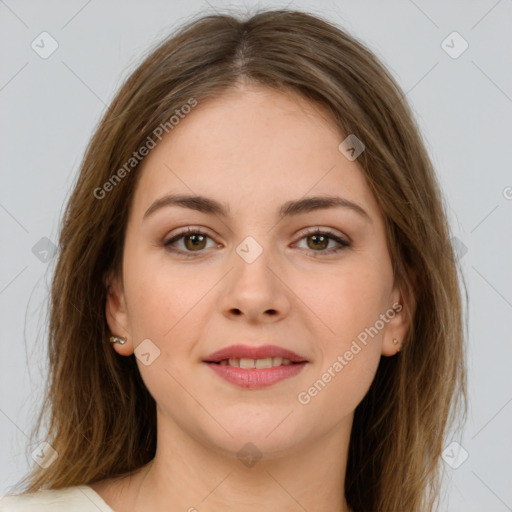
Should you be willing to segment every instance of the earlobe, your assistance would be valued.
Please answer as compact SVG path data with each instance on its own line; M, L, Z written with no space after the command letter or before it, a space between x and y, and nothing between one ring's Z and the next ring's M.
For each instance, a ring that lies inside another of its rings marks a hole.
M106 298L105 310L107 322L111 333L110 341L114 349L118 353L122 355L130 355L133 351L133 344L131 338L128 313L123 288L118 276L111 275L106 282L107 293ZM126 339L126 342L122 343L113 340Z
M402 350L410 329L412 316L411 299L407 294L399 293L394 298L396 299L388 311L392 314L388 315L390 319L385 332L382 347L382 355L387 356L393 356Z

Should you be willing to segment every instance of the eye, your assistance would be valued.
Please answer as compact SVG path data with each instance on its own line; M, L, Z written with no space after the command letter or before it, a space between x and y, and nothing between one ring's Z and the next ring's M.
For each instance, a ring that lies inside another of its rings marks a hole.
M206 240L211 238L204 232L199 229L191 229L190 226L187 230L177 234L168 240L164 242L164 246L173 252L181 253L186 256L192 256L194 255L189 253L198 253L206 248ZM175 243L183 240L185 249L176 249L172 247Z
M329 254L337 253L351 245L348 241L340 237L334 233L328 230L322 230L318 228L314 231L306 232L300 240L307 239L307 248L311 249L313 252L320 253L319 255L313 254L314 257L322 256ZM328 246L330 242L336 242L337 246L332 247L327 250L325 250Z
M206 233L197 228L192 228L188 227L187 230L181 232L164 242L164 246L173 252L182 254L187 257L194 256L194 253L201 253L206 248L207 239L212 240L210 236ZM316 257L336 253L350 246L349 242L330 231L317 228L315 231L305 232L300 240L308 239L307 246L313 252L320 253L319 255L315 254L311 256ZM177 249L173 247L176 243L182 241L185 247ZM326 250L330 242L335 242L337 245Z

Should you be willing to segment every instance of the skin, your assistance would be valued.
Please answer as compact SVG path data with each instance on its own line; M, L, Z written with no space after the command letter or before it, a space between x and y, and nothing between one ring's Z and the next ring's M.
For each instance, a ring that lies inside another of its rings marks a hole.
M402 308L306 406L297 401L298 393L308 390L366 328L370 327L395 303L403 304L400 290L395 288L382 215L356 160L350 162L337 148L344 138L325 111L304 99L246 83L216 99L199 104L144 159L127 226L122 275L112 277L106 308L111 332L129 341L112 346L122 356L130 356L142 341L149 338L161 353L149 366L136 359L143 379L157 404L158 441L155 459L129 476L101 481L91 485L115 511L284 511L321 510L327 512L350 511L342 493L353 413L368 390L382 356L394 356L399 348L392 339L404 340L409 327ZM298 375L263 389L244 389L222 380L202 361L211 353L232 344L243 343L255 345L275 344L295 351L310 361ZM225 218L176 206L162 207L143 220L143 215L153 202L168 193L206 195L229 206L230 215ZM318 210L279 220L278 208L287 201L315 195L341 196L358 204L369 214L369 220L349 208L337 207ZM198 250L187 237L174 242L174 249L193 255L189 258L170 251L163 243L188 226L201 228L210 238L200 239ZM330 255L327 250L341 246L331 239L317 241L302 230L329 229L352 244ZM250 264L235 251L248 235L255 239L263 252ZM263 456L252 468L242 463L236 453L250 441Z

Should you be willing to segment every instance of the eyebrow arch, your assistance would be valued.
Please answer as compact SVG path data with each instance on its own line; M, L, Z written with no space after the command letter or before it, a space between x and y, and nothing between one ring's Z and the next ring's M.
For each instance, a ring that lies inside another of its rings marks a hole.
M286 202L280 208L278 214L279 218L298 215L317 210L338 207L348 208L354 211L370 222L372 222L371 217L360 205L342 197L325 195L312 196ZM218 215L226 218L229 214L229 207L211 198L197 195L178 195L170 194L160 198L153 202L143 215L143 219L147 218L156 211L164 207L174 206L178 206L209 214Z

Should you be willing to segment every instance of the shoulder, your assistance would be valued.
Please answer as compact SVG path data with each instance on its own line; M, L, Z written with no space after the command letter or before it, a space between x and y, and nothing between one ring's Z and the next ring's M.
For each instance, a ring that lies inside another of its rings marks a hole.
M32 493L13 495L7 495L0 497L0 512L62 512L72 510L75 512L114 512L91 487L84 485L78 486L72 486L61 489L53 489L40 491Z

